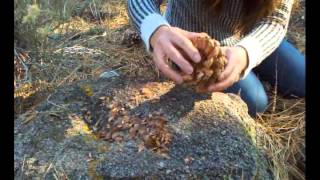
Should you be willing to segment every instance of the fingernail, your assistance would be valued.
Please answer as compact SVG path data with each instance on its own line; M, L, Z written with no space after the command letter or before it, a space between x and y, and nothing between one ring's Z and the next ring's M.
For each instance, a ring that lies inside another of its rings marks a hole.
M196 62L200 62L201 58L201 56L197 53L196 55L195 53L194 59Z
M193 70L193 68L191 66L190 69L189 67L187 71L189 71L186 73L191 74L192 74Z

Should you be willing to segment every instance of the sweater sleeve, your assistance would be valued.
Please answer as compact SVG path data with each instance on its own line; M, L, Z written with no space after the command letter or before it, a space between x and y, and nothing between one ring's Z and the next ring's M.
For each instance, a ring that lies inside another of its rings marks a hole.
M164 25L170 26L166 19L162 16L160 10L160 6L162 2L162 0L128 0L127 3L128 14L131 20L136 28L139 32L148 52L150 51L150 38L156 29L161 26Z
M253 68L257 66L267 57L278 47L285 36L288 26L292 8L294 0L281 0L279 7L267 17L263 19L255 25L251 31L241 40L235 46L241 46L246 49L248 56L248 66L243 75L241 79L245 78Z

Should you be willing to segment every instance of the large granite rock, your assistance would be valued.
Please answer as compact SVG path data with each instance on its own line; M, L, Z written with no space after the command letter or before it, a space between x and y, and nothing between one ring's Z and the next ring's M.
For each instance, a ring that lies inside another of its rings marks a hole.
M15 140L14 156L15 164L15 179L118 179L122 178L129 179L263 179L273 179L267 161L255 143L256 132L254 128L254 121L247 113L247 108L244 102L237 96L232 94L216 93L205 95L195 94L189 90L169 82L151 82L140 80L126 80L122 77L116 77L112 79L101 79L95 82L79 82L73 85L59 89L46 100L33 110L28 111L15 120L14 132ZM108 105L115 102L120 103L129 116L145 117L154 112L159 112L166 117L173 136L169 149L168 157L161 156L150 149L145 149L138 152L138 140L125 139L121 142L110 142L99 139L95 133L105 126L110 115ZM84 111L90 112L92 118L85 118Z

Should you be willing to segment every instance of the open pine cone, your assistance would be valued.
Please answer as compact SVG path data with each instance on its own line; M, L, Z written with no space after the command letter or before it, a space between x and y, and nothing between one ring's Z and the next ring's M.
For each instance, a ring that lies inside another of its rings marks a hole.
M219 76L223 71L227 63L226 57L222 53L220 47L219 42L213 39L208 36L204 36L202 37L198 37L192 40L193 45L199 50L201 56L201 60L199 63L195 63L190 60L187 55L183 54L186 59L190 62L194 69L193 73L190 75L182 73L182 76L187 86L190 86L195 89L196 92L206 92L209 84L216 83Z

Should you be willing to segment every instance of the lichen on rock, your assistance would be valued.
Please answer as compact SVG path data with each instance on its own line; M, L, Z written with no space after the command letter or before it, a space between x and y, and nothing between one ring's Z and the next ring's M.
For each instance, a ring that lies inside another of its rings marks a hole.
M44 101L35 109L40 113L27 123L23 123L25 115L15 119L15 145L14 154L16 178L25 178L38 177L46 179L62 178L79 179L101 178L106 179L134 178L147 179L181 179L196 178L221 179L225 177L251 179L272 179L267 160L251 138L254 134L248 135L247 128L255 123L247 113L247 108L241 98L229 94L219 93L214 93L210 95L194 93L191 89L175 85L171 82L150 82L146 80L137 79L130 82L125 81L125 77L119 76L108 80L104 79L96 81L80 81L72 85L60 88L51 96L50 100L54 105ZM118 102L129 117L147 118L150 113L158 112L165 118L173 138L168 147L168 157L164 157L147 147L139 152L139 139L124 138L120 142L114 141L110 142L97 138L93 138L92 134L96 134L104 128L112 115L112 111L109 107L113 102ZM93 91L92 96L87 96L81 89L81 84L90 84ZM54 117L49 114L55 112ZM91 130L87 130L85 123ZM224 116L220 115L223 110Z

